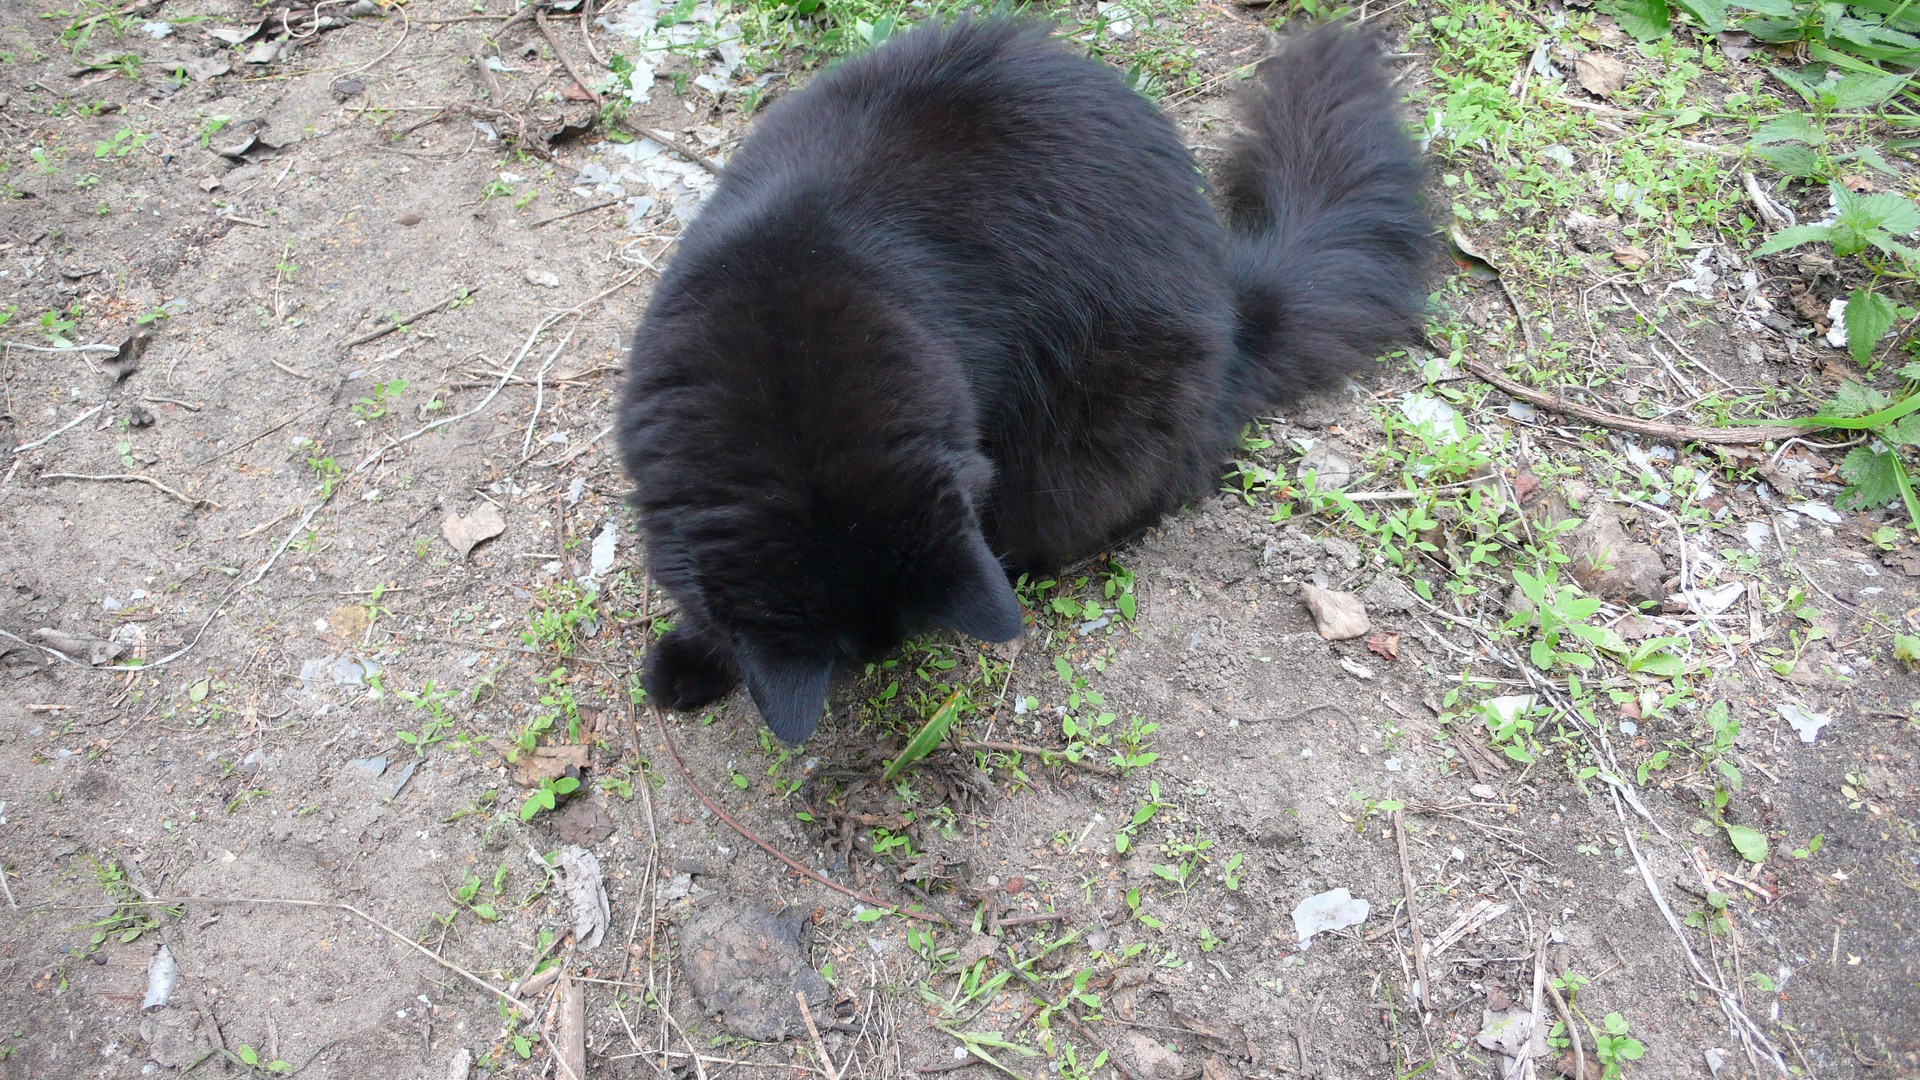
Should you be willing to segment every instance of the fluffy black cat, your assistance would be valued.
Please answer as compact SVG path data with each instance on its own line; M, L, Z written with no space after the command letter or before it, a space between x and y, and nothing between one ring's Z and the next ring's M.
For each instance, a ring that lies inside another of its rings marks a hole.
M769 111L733 158L663 275L636 338L621 414L620 445L645 530L648 568L678 604L677 628L654 645L643 681L660 706L691 709L728 693L743 678L771 730L792 745L816 728L835 663L889 649L913 631L936 625L989 641L1016 638L1023 618L1007 573L1058 566L1133 533L1212 485L1244 420L1287 394L1350 372L1418 330L1430 227L1420 211L1421 166L1398 122L1373 42L1337 25L1305 33L1259 67L1220 184L1228 224L1217 221L1196 165L1170 121L1105 66L1067 50L1035 24L996 19L923 26L828 71Z

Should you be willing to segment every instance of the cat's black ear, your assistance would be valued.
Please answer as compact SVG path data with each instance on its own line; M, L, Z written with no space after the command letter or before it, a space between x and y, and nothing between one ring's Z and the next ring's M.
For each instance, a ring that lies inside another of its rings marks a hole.
M784 655L746 646L739 651L739 659L751 696L769 729L788 746L796 746L805 741L815 729L822 715L832 668L831 656L815 657Z
M944 608L932 617L935 623L976 639L997 642L1010 641L1020 636L1023 624L1022 609L1003 568L978 531L974 531L965 548L957 580Z

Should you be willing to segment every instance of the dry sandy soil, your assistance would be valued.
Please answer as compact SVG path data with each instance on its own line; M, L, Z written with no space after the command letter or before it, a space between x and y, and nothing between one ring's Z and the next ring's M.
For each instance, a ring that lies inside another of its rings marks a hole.
M1880 1076L1920 1072L1920 846L1915 837L1917 681L1890 657L1890 628L1914 633L1916 554L1866 541L1885 516L1827 524L1764 500L1750 474L1721 479L1728 514L1681 545L1655 512L1627 523L1676 578L1710 564L1743 588L1676 705L1668 682L1614 672L1623 707L1570 718L1494 633L1504 613L1420 602L1350 529L1225 498L1194 506L1112 557L1135 574L1131 621L1103 593L1107 563L1036 596L1034 634L1014 653L934 638L835 690L835 715L801 754L774 753L748 703L656 723L629 692L640 654L670 601L646 590L607 428L625 342L703 170L660 152L618 194L653 198L550 219L616 197L597 185L629 162L596 132L547 147L545 137L592 113L533 21L512 28L496 73L472 61L500 20L435 0L339 20L248 64L208 29L252 26L269 7L181 0L98 24L80 54L140 58L88 69L57 38L75 19L15 0L0 6L0 126L10 198L0 205L0 295L7 306L0 477L0 850L9 894L0 932L0 1078L300 1073L310 1077L566 1076L552 1052L577 1002L588 1076L814 1075L897 1076L955 1067L961 1032L1000 1032L1024 1051L970 1042L1018 1075L1444 1077L1500 1075L1490 1014L1575 1018L1587 1077L1611 1013L1635 1043L1608 1049L1629 1076ZM1305 438L1366 452L1383 441L1378 412L1419 379L1399 362L1272 425L1281 470ZM675 58L630 119L720 160L744 129L738 101L666 76L707 69ZM1171 103L1202 151L1221 129L1226 73L1261 47L1259 26L1237 10L1194 23L1209 81ZM1703 718L1722 701L1738 732L1717 755L1745 778L1723 818L1771 841L1764 865L1743 861L1710 810L1716 768L1688 750L1642 784L1631 775L1659 749L1713 740ZM1492 749L1449 699L1470 669L1478 696L1535 695L1538 751L1529 765ZM892 786L879 775L946 686L971 686L965 731ZM1786 348L1733 327L1671 327L1734 379L1779 378ZM598 943L577 936L568 890L536 856L577 846L595 857L611 913ZM1532 434L1535 458L1575 472L1607 447L1492 398L1476 426ZM1083 763L1004 748L1062 746L1063 667L1117 717ZM528 789L502 753L520 739L585 782L562 808L522 820ZM1361 594L1378 637L1325 641L1300 600L1303 584ZM1366 921L1299 943L1295 906L1338 887L1370 905ZM713 1017L687 982L733 949L757 980ZM152 335L140 355L48 350L47 311L73 315L75 345ZM804 879L715 816L676 765L667 737L696 785L731 819L864 902ZM1787 677L1756 661L1755 642L1804 637L1818 617L1824 635ZM799 1025L779 938L799 933L817 1037ZM494 512L505 530L462 557L442 528ZM594 73L575 12L548 23L569 58ZM142 1010L161 945L179 973L166 1004ZM1157 724L1124 777L1108 764L1132 724ZM1781 717L1783 702L1832 719L1809 745ZM613 542L596 601L579 600L600 537ZM1505 313L1499 294L1462 282L1450 302ZM544 958L568 976L504 1005ZM1108 623L1056 609L1065 596L1101 604ZM1542 1076L1577 1066L1558 1048L1531 1066ZM790 904L780 926L728 914ZM1575 990L1567 1006L1540 990L1541 973ZM1804 611L1769 603L1813 583Z

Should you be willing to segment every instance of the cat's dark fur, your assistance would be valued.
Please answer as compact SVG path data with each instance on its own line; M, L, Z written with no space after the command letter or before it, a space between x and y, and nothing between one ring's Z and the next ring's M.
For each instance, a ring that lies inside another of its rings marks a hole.
M921 27L821 75L760 120L682 240L637 332L619 436L645 530L648 568L678 603L677 628L654 645L644 685L662 707L695 708L745 680L768 726L790 744L814 730L834 663L884 650L934 624L993 641L1017 637L1023 618L1006 571L1048 568L1099 550L1210 488L1244 419L1288 394L1348 373L1417 330L1429 227L1419 210L1420 169L1369 40L1336 26L1303 35L1261 66L1242 106L1246 126L1220 176L1228 227L1211 210L1194 163L1171 122L1103 65L1071 53L1030 23L990 20Z

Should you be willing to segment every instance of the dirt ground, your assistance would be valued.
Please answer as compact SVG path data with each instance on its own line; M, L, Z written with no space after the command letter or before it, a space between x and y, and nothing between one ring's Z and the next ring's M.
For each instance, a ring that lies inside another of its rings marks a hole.
M495 72L472 59L499 17L433 0L275 29L232 50L208 30L251 26L283 7L177 0L98 22L77 60L49 3L0 3L1 301L7 308L0 443L0 852L9 896L0 945L0 1077L567 1075L554 1053L577 1001L588 1076L918 1075L996 1060L1017 1076L1500 1076L1496 1015L1575 1019L1586 1076L1602 1075L1597 1035L1628 1076L1920 1075L1919 680L1890 657L1890 630L1914 633L1920 556L1908 541L1871 543L1887 514L1809 517L1751 473L1718 476L1722 515L1684 540L1653 510L1625 523L1658 557L1655 578L1740 585L1718 622L1664 609L1694 640L1687 686L1615 670L1611 712L1571 713L1496 630L1511 604L1428 604L1350 528L1225 496L1193 507L1111 557L1133 573L1130 619L1102 591L1109 563L1032 592L1034 631L1018 651L932 638L836 688L834 715L799 754L778 752L741 695L708 715L653 717L632 691L640 654L670 601L647 589L609 440L621 359L659 261L709 176L672 150L562 130L593 115L533 20L511 29ZM1387 440L1378 416L1422 377L1400 361L1269 425L1279 471L1311 440L1363 455ZM744 131L739 105L695 84L676 58L629 120L719 161ZM1526 441L1503 475L1536 468L1556 493L1622 447L1490 396L1472 423ZM1232 70L1263 47L1253 14L1211 10L1190 25L1208 79L1168 102L1208 160ZM803 916L719 945L773 990L712 1017L689 988L689 934L737 930L772 903ZM1781 339L1706 320L1667 328L1735 381L1818 378ZM1539 719L1530 763L1455 720L1460 692L1514 699ZM948 691L975 686L962 734L891 785L880 770ZM597 944L542 856L578 846L596 859L609 907ZM1303 585L1359 594L1372 634L1326 641L1301 600ZM1300 943L1295 907L1334 888L1367 902L1366 920ZM1063 747L1062 717L1103 712L1106 744L1079 763L1009 747ZM528 761L585 782L564 806L523 820ZM791 931L813 971L806 1031L773 959ZM706 798L766 843L878 906L806 880L719 819L686 782L672 748ZM1698 745L1716 706L1726 745L1636 778L1660 747ZM1456 280L1446 300L1481 324L1500 291ZM162 944L179 977L165 1004L142 1009ZM587 64L577 9L547 23L569 58ZM447 537L494 515L505 529L464 554ZM1809 744L1783 719L1782 704L1831 719ZM51 337L115 347L140 331L144 352L50 350ZM1741 859L1727 824L1770 841L1763 864ZM1724 812L1711 809L1721 762L1744 778ZM1559 1045L1530 1065L1541 1076L1578 1067ZM1767 639L1796 648L1780 675L1756 650ZM775 1026L768 1042L738 1033L757 1008ZM569 987L524 985L555 959ZM769 98L805 75L759 72ZM1132 724L1134 768L1109 764ZM1417 103L1428 60L1405 54Z

